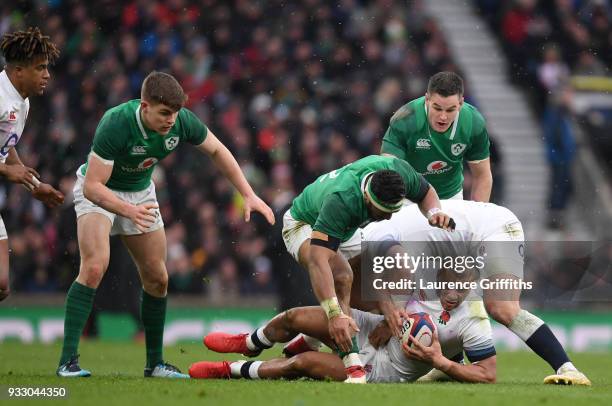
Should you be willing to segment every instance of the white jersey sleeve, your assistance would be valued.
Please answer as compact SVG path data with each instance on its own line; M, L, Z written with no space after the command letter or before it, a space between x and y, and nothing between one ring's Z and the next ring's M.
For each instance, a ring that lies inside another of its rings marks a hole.
M6 71L0 72L0 162L4 163L10 150L18 143L23 131L29 110L29 102L27 98L24 100L14 87L7 76Z
M482 301L470 301L465 303L468 308L468 317L463 318L459 330L458 335L462 342L463 349L470 362L477 362L495 355L496 353L493 343L491 325Z

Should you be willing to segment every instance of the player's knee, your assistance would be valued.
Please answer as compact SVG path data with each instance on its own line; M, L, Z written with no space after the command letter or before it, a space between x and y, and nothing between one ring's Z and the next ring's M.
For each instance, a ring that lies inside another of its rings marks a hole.
M95 260L87 260L89 261L84 261L81 265L80 271L77 280L81 283L89 287L93 288L97 288L106 270L106 265L103 261Z
M520 310L520 306L517 302L503 301L494 301L490 302L485 302L485 306L488 314L495 320L505 326L508 326L516 316Z
M307 372L308 362L307 357L308 359L308 353L302 353L292 357L289 366L292 372L301 375Z
M167 272L158 272L153 276L147 277L145 283L144 281L145 287L147 292L158 295L163 295L167 292L168 284L168 276Z

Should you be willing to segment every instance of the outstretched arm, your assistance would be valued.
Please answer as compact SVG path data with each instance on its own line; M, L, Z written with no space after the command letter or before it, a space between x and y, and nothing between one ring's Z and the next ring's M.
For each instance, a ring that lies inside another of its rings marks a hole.
M261 199L257 196L246 179L238 163L232 154L218 139L209 129L205 141L197 147L200 151L209 155L217 167L224 175L236 188L245 199L245 220L249 222L252 211L257 211L261 213L271 225L275 223L274 215L270 207Z

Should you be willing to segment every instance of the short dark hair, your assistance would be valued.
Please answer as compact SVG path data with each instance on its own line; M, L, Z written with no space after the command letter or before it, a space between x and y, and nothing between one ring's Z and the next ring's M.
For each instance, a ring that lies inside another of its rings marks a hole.
M176 79L172 75L157 71L153 71L144 79L141 90L141 99L153 103L158 103L163 104L177 111L185 104L187 97L183 89Z
M430 78L428 83L427 92L430 95L436 93L444 97L448 97L454 95L458 95L462 97L464 93L464 86L462 78L456 73L448 71L443 71L435 74Z
M39 56L48 59L49 63L53 63L59 56L59 50L55 44L51 41L49 36L43 35L38 27L29 27L27 30L4 34L0 42L0 47L5 59L8 64L19 63L25 63L29 64L35 61Z
M405 197L406 193L404 181L398 172L391 170L377 170L372 176L371 184L372 192L382 201L389 204L396 204Z

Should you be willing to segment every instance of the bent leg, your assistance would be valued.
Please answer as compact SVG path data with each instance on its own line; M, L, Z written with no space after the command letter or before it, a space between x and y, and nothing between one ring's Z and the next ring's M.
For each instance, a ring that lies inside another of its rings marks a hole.
M308 336L313 337L323 342L327 345L333 348L334 344L329 334L327 318L323 310L320 306L310 306L290 309L276 316L263 328L263 332L268 339L274 343L284 343L289 341L294 338L297 334L302 333Z
M143 234L125 236L121 237L136 265L143 285L141 308L141 316L145 332L146 354L147 358L146 367L150 369L163 362L163 339L167 302L166 298L168 282L168 277L165 265L166 253L166 241L165 232L162 228L155 231Z
M490 316L505 326L522 339L534 352L548 363L556 372L566 363L571 363L569 358L558 340L545 322L538 317L520 308L519 300L520 294L520 290L508 290L504 291L494 290L485 290L484 295L484 301L485 307ZM489 279L492 281L500 279L512 279L517 280L517 276L507 275L495 275Z
M263 362L258 370L258 374L261 379L268 379L291 378L307 377L315 379L321 379L330 378L336 381L343 381L347 378L345 368L341 360L334 354L318 352L304 352L288 359L275 359Z
M111 223L107 217L98 213L89 213L78 217L77 222L77 235L81 260L79 274L71 286L66 297L64 327L64 335L62 351L59 366L77 356L79 342L83 329L91 311L96 290L107 268L110 256L109 235L111 227Z

